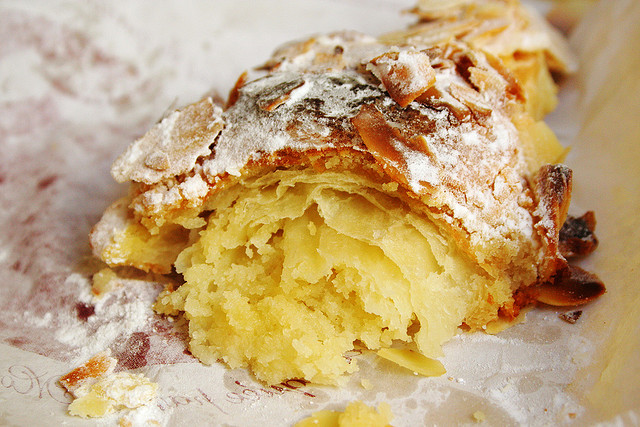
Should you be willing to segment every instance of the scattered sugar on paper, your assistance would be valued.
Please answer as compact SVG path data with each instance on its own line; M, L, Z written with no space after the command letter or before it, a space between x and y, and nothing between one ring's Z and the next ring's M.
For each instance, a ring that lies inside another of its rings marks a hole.
M60 325L54 336L57 341L76 348L75 360L83 360L105 348L119 337L129 335L144 328L148 323L152 315L151 302L135 295L125 287L116 290L100 299L94 299L91 293L91 284L87 278L78 274L71 274L65 283L65 286L77 286L79 290L78 301L82 303L94 304L95 314L90 316L86 321L80 320L74 312L60 313Z
M487 404L483 409L489 418L492 413L491 408L495 408L507 415L514 423L527 424L533 419L538 419L543 423L554 423L558 414L581 414L584 410L573 395L566 391L566 386L573 381L579 368L585 364L584 360L575 361L571 356L583 348L591 348L589 343L578 337L573 329L564 327L559 319L555 322L558 329L549 321L556 321L543 313L531 312L531 324L548 325L543 329L529 329L524 325L518 325L519 332L508 330L496 335L479 333L458 335L444 346L445 356L443 360L449 372L457 377L456 388L476 395L479 400ZM468 360L475 360L469 365Z

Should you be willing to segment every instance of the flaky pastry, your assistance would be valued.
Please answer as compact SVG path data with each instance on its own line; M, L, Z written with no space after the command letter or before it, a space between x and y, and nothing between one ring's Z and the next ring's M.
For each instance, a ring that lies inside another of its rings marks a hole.
M528 112L523 88L497 57L457 40L431 47L423 43L394 45L360 34L346 31L283 46L264 66L241 76L223 107L206 98L167 116L116 160L111 173L120 182L132 181L130 195L111 206L91 233L95 254L112 266L128 265L156 273L179 272L185 283L160 295L155 307L161 314L183 314L189 320L191 352L206 364L221 360L232 367L250 367L257 377L272 384L294 377L327 384L339 383L357 366L343 355L357 344L373 349L388 347L396 340L411 343L428 358L441 356L441 346L463 325L474 331L501 317L516 317L521 306L541 297L552 303L554 290L583 284L561 253L559 238L570 200L571 169L559 164L565 151L550 130ZM603 291L595 287L577 300L585 302Z

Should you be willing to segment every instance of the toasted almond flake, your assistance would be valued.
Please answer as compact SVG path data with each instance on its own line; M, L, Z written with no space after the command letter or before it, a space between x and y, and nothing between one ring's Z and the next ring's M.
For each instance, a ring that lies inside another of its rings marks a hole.
M416 374L428 377L436 376L440 376L446 373L446 370L441 362L437 360L429 358L419 353L407 349L383 348L377 351L378 356L397 364L412 371Z
M369 68L379 79L389 94L400 106L405 107L425 92L435 84L436 80L436 73L430 64L430 60L428 54L420 51L403 51L401 52L388 52L373 59L370 63Z
M582 269L576 266L568 266L566 271L558 275L554 282L543 284L537 287L537 301L554 306L572 306L584 304L595 299L605 293L605 286L597 276Z
M352 122L367 147L372 153L376 159L396 181L408 183L406 177L408 173L406 161L402 153L396 146L398 143L405 144L404 139L397 129L388 124L384 116L374 105L366 104L361 108L359 114L352 119Z

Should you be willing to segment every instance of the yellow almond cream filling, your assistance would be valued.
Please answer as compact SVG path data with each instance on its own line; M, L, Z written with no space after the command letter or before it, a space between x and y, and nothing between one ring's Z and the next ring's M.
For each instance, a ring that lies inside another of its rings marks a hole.
M455 334L458 326L473 319L482 324L496 316L497 306L510 298L511 290L506 282L490 277L456 248L427 216L415 213L381 186L351 173L300 171L277 171L258 178L248 179L206 206L212 213L196 241L181 252L175 263L176 270L183 275L186 283L173 292L167 291L159 297L155 307L160 313L175 314L183 311L189 321L190 347L193 354L205 363L222 360L231 367L248 367L264 382L277 383L290 378L303 378L316 383L333 384L342 382L343 375L356 370L355 363L342 356L359 342L372 350L390 346L393 340L414 342L420 352L429 357L441 356L441 345Z

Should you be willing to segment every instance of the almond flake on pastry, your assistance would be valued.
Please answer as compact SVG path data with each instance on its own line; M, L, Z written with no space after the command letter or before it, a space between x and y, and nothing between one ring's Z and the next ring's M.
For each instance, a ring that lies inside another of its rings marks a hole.
M435 45L457 40L470 44L473 48L483 50L499 57L520 82L525 91L527 102L527 110L536 118L541 118L555 108L557 88L553 80L552 73L564 74L574 72L577 66L576 62L560 32L550 26L544 19L517 0L420 0L413 11L420 20L408 29L391 33L382 37L387 43L417 45L415 44Z

